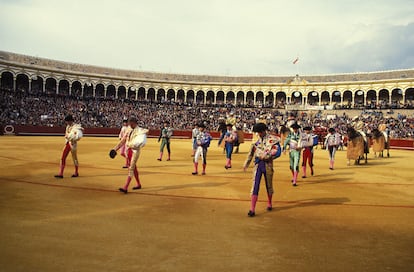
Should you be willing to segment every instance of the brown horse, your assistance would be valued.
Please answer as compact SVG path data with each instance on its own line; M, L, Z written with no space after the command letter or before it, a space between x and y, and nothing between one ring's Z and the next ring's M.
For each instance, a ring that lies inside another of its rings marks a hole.
M347 155L348 165L350 165L350 160L355 160L355 164L360 164L360 160L365 158L365 163L367 163L368 162L367 157L368 152L369 154L369 149L368 144L364 139L363 135L362 135L352 127L349 127L347 130L348 139L347 148Z
M383 132L379 131L378 129L374 129L371 136L373 145L372 146L374 152L374 156L377 157L377 152L379 153L378 157L384 157L384 153L383 155L385 148L387 151L387 157L390 157L389 150L389 142L388 137L386 138Z

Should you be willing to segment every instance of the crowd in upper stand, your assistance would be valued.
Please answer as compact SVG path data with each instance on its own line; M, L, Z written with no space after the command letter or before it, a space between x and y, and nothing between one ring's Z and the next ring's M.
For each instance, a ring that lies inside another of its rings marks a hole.
M195 122L205 121L210 130L216 130L220 121L231 113L237 118L239 128L250 132L254 124L260 120L265 120L271 130L276 132L280 125L284 124L290 116L294 116L300 124L324 128L339 127L342 132L346 132L346 127L351 124L354 117L347 115L347 110L340 115L331 115L324 111L312 112L287 111L273 108L240 107L229 105L194 105L167 102L163 103L108 99L84 98L44 94L26 94L20 91L14 92L3 89L0 93L0 125L16 124L42 126L64 126L64 116L71 113L77 122L81 123L84 127L119 127L124 119L134 113L138 118L141 126L153 129L160 127L164 120L169 120L173 128L179 130L190 130ZM360 117L365 124L365 129L367 133L382 123L386 123L391 137L396 138L414 138L414 116L406 116L399 114L396 118L389 117L383 111L362 111Z

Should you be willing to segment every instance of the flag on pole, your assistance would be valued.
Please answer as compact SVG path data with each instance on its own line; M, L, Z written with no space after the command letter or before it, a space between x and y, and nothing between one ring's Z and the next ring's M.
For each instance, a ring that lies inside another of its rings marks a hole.
M299 61L299 57L297 57L293 62L293 64L295 64Z

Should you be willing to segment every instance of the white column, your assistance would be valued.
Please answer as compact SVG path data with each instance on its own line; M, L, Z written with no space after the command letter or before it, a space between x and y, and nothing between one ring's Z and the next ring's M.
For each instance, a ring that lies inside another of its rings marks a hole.
M59 83L56 79L56 94L59 94Z

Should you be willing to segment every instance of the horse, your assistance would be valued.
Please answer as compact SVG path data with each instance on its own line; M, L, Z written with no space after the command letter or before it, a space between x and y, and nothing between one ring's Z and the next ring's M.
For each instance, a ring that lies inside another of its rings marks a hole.
M365 163L366 165L368 163L368 159L367 155L369 152L369 148L368 143L369 142L365 141L364 137L360 132L356 131L353 127L349 127L347 130L348 139L347 146L347 155L348 165L350 165L350 160L355 160L355 164L360 164L360 160L363 160L365 156Z
M384 151L386 148L387 152L387 157L390 157L389 150L389 142L388 137L385 136L386 134L378 129L374 129L372 132L372 143L373 143L372 147L374 152L374 156L377 157L377 152L379 153L378 156L380 157L384 157Z

